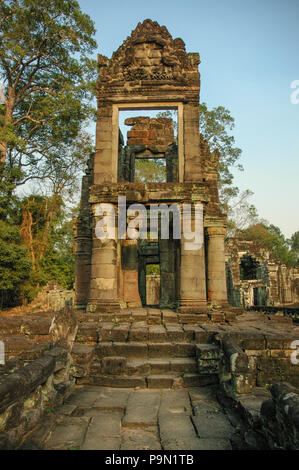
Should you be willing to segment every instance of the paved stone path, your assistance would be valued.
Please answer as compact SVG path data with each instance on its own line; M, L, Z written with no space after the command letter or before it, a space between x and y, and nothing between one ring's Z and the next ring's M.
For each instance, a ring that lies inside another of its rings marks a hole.
M85 386L77 389L69 398L65 404L53 410L49 410L37 431L30 436L27 447L41 448L49 450L63 449L68 450L200 450L227 450L232 448L231 442L234 438L235 430L231 425L226 415L217 401L213 387L194 388L174 390L142 389L120 389L90 386Z

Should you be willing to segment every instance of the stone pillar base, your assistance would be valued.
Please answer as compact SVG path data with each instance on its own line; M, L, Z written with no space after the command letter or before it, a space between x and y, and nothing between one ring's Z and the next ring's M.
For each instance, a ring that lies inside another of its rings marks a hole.
M206 313L207 309L207 302L203 300L202 301L194 300L180 300L180 305L178 309L180 313L188 313L197 314Z

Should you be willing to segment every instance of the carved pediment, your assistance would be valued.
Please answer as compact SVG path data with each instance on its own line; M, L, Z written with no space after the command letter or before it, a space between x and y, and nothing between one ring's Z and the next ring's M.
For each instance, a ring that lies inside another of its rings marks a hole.
M108 82L111 84L119 82L147 80L154 81L174 81L187 82L199 80L198 65L200 63L199 54L187 54L185 48L184 42L180 38L173 39L165 26L161 26L157 23L146 19L143 23L139 23L136 28L113 55L110 60L103 56L99 55L99 65L100 69L99 82Z

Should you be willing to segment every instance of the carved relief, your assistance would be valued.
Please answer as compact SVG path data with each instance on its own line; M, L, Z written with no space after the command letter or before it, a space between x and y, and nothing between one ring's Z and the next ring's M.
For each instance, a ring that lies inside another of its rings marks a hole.
M140 22L137 27L118 50L114 53L111 60L103 56L99 56L99 63L100 71L99 82L106 82L108 79L112 84L123 81L136 81L140 80L163 81L176 81L185 82L199 80L198 65L200 61L199 54L187 54L185 48L184 42L179 37L173 40L166 28L150 20L146 20L141 24Z

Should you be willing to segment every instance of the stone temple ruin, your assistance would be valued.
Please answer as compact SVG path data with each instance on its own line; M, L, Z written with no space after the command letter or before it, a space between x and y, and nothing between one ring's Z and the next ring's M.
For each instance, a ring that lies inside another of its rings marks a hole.
M251 307L299 305L299 267L290 268L278 262L266 248L256 242L235 238L227 239L226 246L226 267L228 299L230 306L247 308Z
M218 156L216 152L210 153L207 145L199 133L199 109L200 76L198 71L199 53L186 53L184 42L180 39L173 39L165 27L160 27L157 23L147 20L137 27L110 59L99 54L99 77L97 87L98 113L95 154L83 183L81 207L76 233L77 249L76 286L78 308L96 311L146 305L146 264L158 264L160 271L160 307L178 307L182 313L196 311L212 303L222 306L227 304L224 241L226 230L226 218L220 208L217 185ZM94 227L99 219L96 214L98 203L112 203L117 210L118 195L126 195L128 205L138 202L148 206L154 203L172 204L201 203L204 208L204 244L200 250L185 250L185 238L164 240L159 235L157 241L117 240L102 241L96 238ZM134 180L136 162L141 159L165 159L166 182L138 182ZM141 110L176 110L178 117L178 136L174 139L172 121L166 118L154 119L140 116ZM119 130L119 113L125 110L136 110L136 116L125 121L131 128L126 146Z
M111 59L99 55L98 118L95 155L90 159L82 187L81 209L76 226L76 310L68 306L59 311L0 312L0 449L94 450L164 450L270 450L299 448L299 337L298 312L292 317L243 310L242 299L249 305L253 298L263 301L265 294L276 303L281 302L281 287L289 285L285 293L286 301L296 302L294 286L289 284L298 274L292 271L290 279L266 253L243 241L224 247L226 219L220 209L217 185L218 154L209 152L208 145L199 134L198 109L200 83L198 70L199 54L186 54L183 40L172 38L165 28L147 19L136 28ZM158 227L156 235L141 240L117 239L101 240L95 236L99 203L106 202L118 209L118 195L126 196L127 204L142 203L147 207L152 203L203 203L204 243L200 250L186 250L186 239L163 239ZM143 181L137 168L159 160L162 170L157 181ZM140 115L143 109L177 110L177 136L174 120L165 115L156 117ZM120 130L119 115L122 110L133 110L134 116L126 118L127 136ZM149 265L159 269L146 270ZM233 306L228 307L227 296Z

